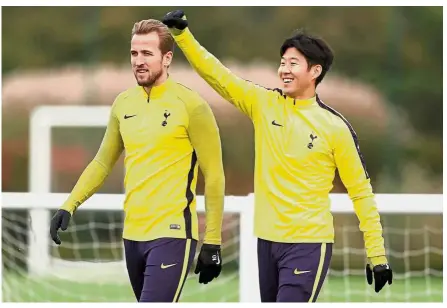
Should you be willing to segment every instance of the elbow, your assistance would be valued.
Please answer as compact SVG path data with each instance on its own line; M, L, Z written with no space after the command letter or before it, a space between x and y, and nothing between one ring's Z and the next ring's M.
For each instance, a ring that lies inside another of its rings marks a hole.
M223 172L215 172L217 173L208 174L204 175L204 176L206 191L213 192L214 192L218 195L224 195L225 187L225 177Z
M372 193L368 193L366 194L349 194L349 196L352 202L357 202L372 199L374 198L374 194Z
M108 176L111 171L111 169L109 166L105 164L101 161L95 158L96 159L93 159L89 165L90 166L95 170L99 171L103 171L101 172L104 173L105 176Z
M225 185L225 177L223 173L221 174L217 174L209 177L209 182L213 184L211 185L218 187L222 189L224 189Z
M372 199L374 198L374 194L370 185L355 185L357 186L346 187L350 199L354 202L363 200L368 199Z

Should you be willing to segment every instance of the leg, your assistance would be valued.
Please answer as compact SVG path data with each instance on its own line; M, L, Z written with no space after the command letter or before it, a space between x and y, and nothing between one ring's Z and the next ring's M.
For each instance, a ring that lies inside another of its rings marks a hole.
M272 254L272 242L261 239L258 239L257 247L258 255L258 261L259 281L261 302L275 302L276 300L278 289L278 272L276 264Z
M139 301L143 287L144 280L145 260L140 250L140 243L138 242L124 239L124 244L126 265L129 277L133 291L138 302Z
M142 293L140 298L140 302L177 302L180 297L182 289L194 259L197 242L196 240L188 239L163 238L152 241L151 249L146 255L146 265L144 273L144 284Z
M298 244L282 244L282 255L279 262L279 288L277 302L315 302L319 294L328 270L332 254L332 244L320 243L300 243Z

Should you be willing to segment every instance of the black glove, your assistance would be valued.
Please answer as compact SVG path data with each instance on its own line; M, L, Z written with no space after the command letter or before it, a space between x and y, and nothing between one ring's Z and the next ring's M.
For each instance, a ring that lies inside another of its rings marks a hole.
M392 271L389 265L387 264L382 264L374 266L372 270L371 271L371 267L368 263L366 266L366 275L367 281L369 285L372 285L373 281L373 277L374 275L375 287L375 292L378 293L384 287L387 282L391 285L393 276Z
M52 240L58 245L62 244L57 232L60 229L64 231L65 231L68 227L71 216L70 212L69 212L65 210L59 209L53 217L51 221L50 228L50 233Z
M221 247L218 245L203 244L200 252L198 258L196 267L194 273L196 274L200 274L199 279L199 283L203 283L206 284L219 276L222 268Z
M186 19L184 12L181 10L176 10L166 14L162 20L163 23L169 28L175 28L179 30L183 30L188 26L188 22Z

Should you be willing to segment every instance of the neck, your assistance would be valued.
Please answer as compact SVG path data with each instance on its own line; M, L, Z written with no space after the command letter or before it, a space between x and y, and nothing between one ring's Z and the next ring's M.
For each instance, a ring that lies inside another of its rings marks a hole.
M165 72L157 79L156 79L154 83L150 86L145 86L143 87L147 94L150 94L152 88L155 87L159 86L164 83L168 79L169 75L167 72Z
M312 87L312 88L305 89L304 91L297 93L292 94L291 97L297 100L307 100L311 98L315 97L316 93L315 88Z

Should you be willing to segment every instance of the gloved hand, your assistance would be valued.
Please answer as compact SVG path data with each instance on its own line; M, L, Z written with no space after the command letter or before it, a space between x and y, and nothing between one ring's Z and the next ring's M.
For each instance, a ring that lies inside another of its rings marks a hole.
M182 10L176 10L166 14L162 20L162 21L167 27L172 29L173 28L182 31L187 27L188 27L188 22L184 13Z
M369 285L372 285L374 279L375 283L375 292L378 293L385 285L388 282L389 285L391 285L393 276L392 271L388 263L374 265L377 263L373 262L372 261L373 265L370 265L369 262L366 266L366 278Z
M58 245L60 245L61 241L58 235L58 230L60 229L64 231L67 229L71 216L70 212L67 211L62 209L59 209L53 217L51 221L50 228L50 234L53 241Z
M203 283L206 284L219 276L222 268L222 264L221 251L220 245L203 244L200 252L198 258L196 267L194 273L199 274L200 272L199 279L199 283Z

